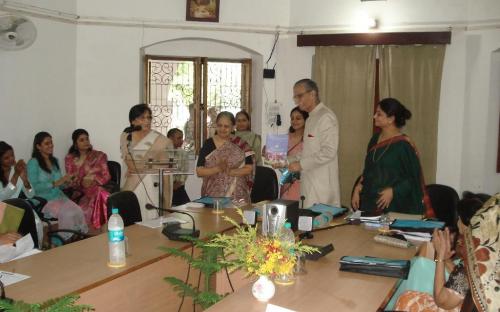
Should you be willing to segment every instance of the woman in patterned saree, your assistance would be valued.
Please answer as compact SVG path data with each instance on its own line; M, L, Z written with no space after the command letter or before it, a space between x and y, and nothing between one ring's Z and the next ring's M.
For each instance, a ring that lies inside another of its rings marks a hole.
M163 135L156 131L151 129L152 119L152 110L145 104L139 104L134 106L130 109L129 116L130 127L126 129L127 131L122 133L120 139L121 156L127 168L126 174L126 179L122 190L126 190L133 191L137 196L140 204L142 220L148 220L156 218L159 214L154 210L146 210L144 205L148 202L156 206L159 203L153 202L153 198L158 198L158 193L153 194L151 190L155 190L155 176L143 173L145 166L144 162L150 159L156 160L160 160L166 156L167 149L173 149L173 145L171 141ZM172 186L170 180L170 176L163 176L163 188L164 206L169 207L171 202Z
M466 271L470 286L473 302L478 312L496 312L500 311L500 193L497 193L485 203L481 209L472 217L470 225L465 232L464 237L466 252L466 256L464 260Z
M398 311L461 311L462 304L466 304L465 298L471 290L478 311L498 311L499 302L494 299L499 287L495 264L498 260L498 251L499 243L498 236L500 219L498 201L500 197L496 196L483 205L480 200L473 198L464 199L459 202L458 209L459 218L458 227L461 237L458 242L456 252L461 259L454 267L447 281L445 277L445 263L454 255L449 242L449 231L435 231L433 235L433 244L436 251L435 259L436 263L434 278L434 286L433 295L419 291L406 291L399 297L394 309Z
M66 172L75 178L68 184L72 191L72 199L76 201L83 210L87 224L92 226L96 229L100 229L102 225L107 222L107 199L109 195L108 191L102 187L109 181L111 177L107 165L107 155L99 151L93 150L89 140L89 136L87 131L83 129L78 129L73 132L72 137L73 143L65 159L65 164Z
M397 99L387 98L379 102L374 118L375 126L380 128L381 132L375 134L369 141L364 170L359 182L354 189L351 201L353 209L378 214L389 211L411 214L425 214L431 218L434 214L425 195L425 186L417 151L414 145L408 137L400 132L402 128L411 116L411 112L402 105ZM426 206L424 212L424 201Z
M225 111L218 114L216 119L217 131L215 135L207 140L200 151L196 171L198 176L203 178L203 182L201 190L202 196L221 197L231 197L234 203L239 204L250 203L250 191L252 186L253 158L254 152L246 142L240 138L231 134L235 125L235 119L232 113Z

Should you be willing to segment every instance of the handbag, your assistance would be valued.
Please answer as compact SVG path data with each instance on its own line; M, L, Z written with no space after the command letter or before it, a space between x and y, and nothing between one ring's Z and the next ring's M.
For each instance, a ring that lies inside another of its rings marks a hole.
M364 256L360 257L350 256L343 256L340 260L340 271L344 271L374 275L407 279L410 267L410 260L400 260L388 259Z

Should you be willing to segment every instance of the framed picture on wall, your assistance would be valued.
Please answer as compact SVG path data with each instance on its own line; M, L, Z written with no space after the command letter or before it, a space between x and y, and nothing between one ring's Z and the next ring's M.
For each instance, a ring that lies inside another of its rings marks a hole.
M219 21L219 8L220 0L186 0L186 20L189 21L217 22Z

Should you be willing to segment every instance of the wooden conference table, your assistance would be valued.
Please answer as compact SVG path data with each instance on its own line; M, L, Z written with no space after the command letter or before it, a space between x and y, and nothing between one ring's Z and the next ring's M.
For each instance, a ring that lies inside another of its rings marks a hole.
M97 311L177 311L181 299L173 291L171 286L162 279L167 276L174 276L184 281L188 267L185 261L170 256L157 248L161 246L184 248L190 250L190 243L169 241L161 232L161 228L151 229L136 224L125 228L125 234L128 238L129 254L126 266L120 269L107 267L108 252L107 233L47 251L22 259L0 265L0 270L25 274L31 278L6 287L6 297L33 303L77 292L81 296L79 303L91 304ZM231 224L223 220L221 216L211 213L211 208L191 213L195 220L197 229L200 229L201 237L205 237L208 233L221 232L233 228ZM228 209L225 214L231 216L234 220L241 221L234 209ZM192 311L192 300L186 299L182 311ZM187 216L175 213L176 218L190 220ZM191 283L195 283L198 274L191 273ZM190 221L185 227L191 226Z
M397 279L391 278L339 271L339 259L344 255L357 256L372 256L397 259L410 259L416 252L416 248L403 249L377 243L372 239L378 232L365 230L362 226L346 225L327 230L316 232L310 243L320 245L333 243L335 250L317 261L306 261L306 268L307 274L297 276L295 284L290 286L284 286L276 285L276 293L269 303L296 311L377 311L380 307L384 307L390 298L388 295L394 287ZM249 312L261 312L266 311L266 303L258 302L251 294L252 285L248 284L210 308L206 312L244 311Z
M108 250L106 233L98 236L15 261L0 265L0 270L15 272L31 276L31 278L5 288L7 297L32 303L77 292L81 297L79 302L92 305L98 311L177 311L180 299L169 284L162 280L167 276L174 276L184 281L188 265L182 260L170 256L158 249L159 245L189 249L190 243L170 241L161 234L161 229L151 229L136 225L125 228L125 233L129 241L129 254L125 268L115 269L107 267ZM295 284L291 286L277 286L276 296L269 302L298 311L374 311L382 305L397 279L344 272L340 272L338 261L342 255L363 255L403 259L408 259L415 254L415 249L402 249L379 244L372 241L376 232L366 230L361 226L348 225L314 233L314 239L309 243L318 244L333 243L335 250L325 257L317 261L307 261L306 268L308 274L298 277ZM266 305L257 301L251 294L251 280L246 280L241 288L211 308L207 311L265 311ZM205 209L201 212L192 213L202 237L211 232L221 232L231 229L232 225L224 221L221 216L213 214L210 209ZM192 311L192 301L186 297L182 311ZM226 209L224 213L239 221L240 219L233 209ZM195 284L198 274L191 274L191 283ZM222 279L217 277L217 288ZM176 214L180 218L188 217Z

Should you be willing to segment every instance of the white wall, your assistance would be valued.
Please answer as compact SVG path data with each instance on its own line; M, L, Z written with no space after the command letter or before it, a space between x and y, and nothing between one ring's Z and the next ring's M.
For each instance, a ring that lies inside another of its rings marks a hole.
M0 128L0 140L5 140L14 147L17 157L27 160L31 157L31 147L35 133L42 130L47 131L53 135L55 146L55 154L61 161L71 142L71 133L75 126L75 83L76 29L75 25L35 18L30 18L36 26L38 35L34 44L25 50L15 51L6 51L0 50L0 101L1 105Z
M466 93L463 129L463 145L462 154L463 160L461 169L462 173L461 186L463 190L482 191L491 193L500 191L500 174L496 174L496 162L498 135L498 122L500 101L498 93L499 73L500 69L498 61L498 55L494 52L500 48L500 30L487 30L485 31L471 31L466 34ZM457 124L457 128L463 127Z
M140 1L108 0L104 1L98 0L77 1L78 9L78 14L84 16L102 16L126 19L134 18L139 19L148 19L175 21L185 22L186 10L186 0L146 0ZM290 6L289 0L255 0L251 1L243 0L231 0L229 1L221 1L219 24L234 25L257 25L288 26ZM202 25L204 24L195 22L194 24ZM214 24L209 22L207 25Z
M463 132L461 126L464 120L464 111L466 100L466 79L465 64L466 54L465 47L466 37L464 31L452 32L452 43L446 47L443 69L439 110L436 182L448 185L458 190L461 190L461 183L462 171L458 168L462 168Z

